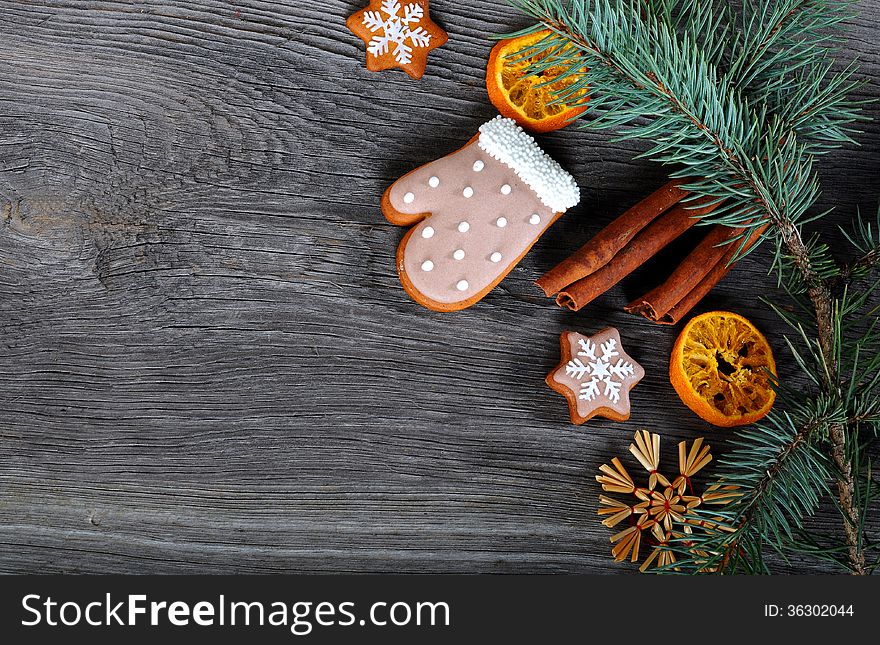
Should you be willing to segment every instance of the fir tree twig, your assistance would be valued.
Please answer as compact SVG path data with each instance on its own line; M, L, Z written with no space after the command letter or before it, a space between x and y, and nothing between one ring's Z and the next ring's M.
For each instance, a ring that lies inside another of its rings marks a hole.
M741 486L745 493L729 510L730 533L707 532L699 549L687 538L687 550L710 554L763 571L762 530L777 536L770 543L781 552L805 516L814 510L830 476L836 481L837 501L842 513L848 566L854 573L867 573L862 500L865 483L853 459L859 449L858 427L847 424L860 400L854 393L855 371L842 370L844 359L858 361L871 342L854 341L845 335L855 314L868 300L834 293L842 278L864 275L876 264L879 244L871 230L857 229L863 255L841 269L818 238L805 238L803 225L819 216L807 215L819 197L819 183L813 167L814 157L851 140L853 122L862 119L860 102L847 98L856 86L854 65L836 72L831 57L834 29L849 15L850 3L838 0L746 0L739 22L732 10L713 0L655 0L646 4L632 0L510 0L552 33L528 53L544 53L537 69L563 68L562 76L578 78L558 100L574 99L589 86L592 118L585 127L624 129L621 138L644 138L655 144L644 156L676 167L672 176L686 178L694 195L724 202L705 222L752 229L771 224L761 241L775 241L773 265L782 284L807 318L783 316L796 324L806 343L806 353L795 356L817 388L814 396L805 403L794 397L784 400L795 412L776 414L743 433L744 449L734 452L724 480ZM697 571L707 569L705 557L692 562ZM815 340L807 336L807 328L814 330ZM868 363L880 369L880 360Z

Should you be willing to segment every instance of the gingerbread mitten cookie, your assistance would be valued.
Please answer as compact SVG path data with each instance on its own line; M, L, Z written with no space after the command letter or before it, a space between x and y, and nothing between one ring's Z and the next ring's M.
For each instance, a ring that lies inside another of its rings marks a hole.
M413 227L404 237L397 251L397 267L403 287L414 300L435 311L461 310L479 301L506 276L554 221L564 212L579 202L580 194L575 180L539 148L538 143L511 120L499 116L481 127L478 135L458 151L415 170L394 183L383 196L382 209L385 216L393 224Z
M629 392L645 375L644 369L623 351L619 331L613 328L607 328L590 337L568 331L562 333L560 340L562 359L558 367L545 378L551 388L565 396L569 404L571 421L580 426L594 416L602 416L617 421L626 421L630 416Z
M348 28L367 45L367 70L380 71L396 67L402 69L415 79L421 78L424 73L429 52L447 42L448 34L430 19L428 0L371 0L369 6L351 16L346 23Z

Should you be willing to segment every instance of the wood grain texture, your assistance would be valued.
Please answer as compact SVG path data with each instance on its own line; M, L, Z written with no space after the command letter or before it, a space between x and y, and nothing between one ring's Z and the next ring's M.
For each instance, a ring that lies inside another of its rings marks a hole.
M384 187L404 173L462 145L492 113L481 79L493 35L524 24L502 1L432 2L434 19L450 32L450 43L432 54L425 79L415 83L402 73L365 71L363 45L343 28L357 1L291 2L0 0L0 572L624 572L609 559L609 532L597 521L597 467L625 450L636 428L663 431L670 464L674 442L706 433L720 451L725 434L711 430L681 405L664 374L675 331L622 313L623 304L655 284L676 252L637 273L578 315L556 308L531 282L602 226L665 181L661 169L633 159L640 145L610 143L608 135L566 129L541 140L579 180L585 196L487 299L457 315L430 313L405 297L394 271L394 251L403 232L385 222L377 207ZM647 370L627 425L597 419L580 429L569 424L564 400L544 386L543 377L558 359L558 333L568 328L589 332L610 324L619 328L629 353ZM870 122L858 146L823 158L824 204L837 204L839 221L876 204L880 127ZM749 257L701 308L732 308L753 319L771 338L787 377L782 328L755 295L773 292L763 252ZM846 51L861 58L865 77L880 78L880 0L863 0ZM795 562L779 570L824 571L816 562ZM814 519L818 526L840 522L831 509Z

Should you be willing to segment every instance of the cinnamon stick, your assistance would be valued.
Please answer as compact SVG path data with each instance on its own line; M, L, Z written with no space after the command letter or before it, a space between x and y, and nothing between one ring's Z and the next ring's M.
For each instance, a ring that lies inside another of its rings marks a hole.
M667 314L672 308L688 295L728 252L728 244L743 233L743 229L736 229L721 225L716 225L673 272L665 282L645 295L635 300L625 307L625 311L641 315L650 320L655 321Z
M665 314L654 321L661 324L674 325L681 321L729 272L733 267L732 260L740 245L735 242L727 246L730 247L724 255L701 281L680 301ZM746 243L745 250L751 248L768 227L764 226L752 233Z
M690 193L680 188L684 181L674 179L631 208L602 230L592 239L567 259L543 275L535 282L549 297L602 268L637 234Z
M713 211L720 203L707 198L702 198L686 205L677 206L658 218L635 237L602 268L570 285L558 294L556 301L559 305L577 311L616 284L697 223L700 217Z

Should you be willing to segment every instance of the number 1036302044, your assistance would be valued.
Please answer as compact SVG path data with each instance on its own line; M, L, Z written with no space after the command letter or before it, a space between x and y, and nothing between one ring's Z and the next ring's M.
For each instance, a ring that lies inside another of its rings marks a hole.
M855 616L853 604L764 604L764 617L851 617Z

